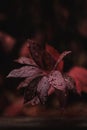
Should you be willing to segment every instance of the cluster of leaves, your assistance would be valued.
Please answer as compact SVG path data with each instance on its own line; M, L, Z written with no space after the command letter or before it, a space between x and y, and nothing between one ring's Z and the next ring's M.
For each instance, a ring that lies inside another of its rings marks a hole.
M38 45L37 46L34 43L34 46L30 46L31 54L33 58L34 56L33 60L32 58L21 57L15 61L17 62L24 65L24 66L18 69L15 69L10 72L7 77L8 78L14 77L15 78L25 78L19 85L17 88L19 89L24 87L24 103L28 103L34 105L41 103L41 104L45 104L47 101L49 95L48 92L52 86L54 88L57 93L57 89L65 94L66 93L66 89L74 89L75 87L74 81L72 79L69 75L65 74L63 74L58 70L56 68L59 63L64 57L65 56L70 53L70 51L66 51L61 54L55 64L53 58L47 53L45 51L41 50L40 49ZM47 66L51 65L49 66L51 66L50 70L49 67L47 70ZM36 49L34 52L35 47L36 46ZM37 48L39 48L39 52L38 50ZM54 63L53 65L50 63ZM50 57L51 57L51 58L47 58ZM45 67L44 65L45 62ZM52 62L49 62L50 61ZM48 70L50 71L47 71Z

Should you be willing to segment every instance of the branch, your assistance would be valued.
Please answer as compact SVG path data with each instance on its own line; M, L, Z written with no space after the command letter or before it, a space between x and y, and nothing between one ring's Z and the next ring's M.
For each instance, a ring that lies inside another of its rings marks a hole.
M66 56L66 55L71 53L71 51L64 51L59 57L53 69L54 70L55 70L60 61Z

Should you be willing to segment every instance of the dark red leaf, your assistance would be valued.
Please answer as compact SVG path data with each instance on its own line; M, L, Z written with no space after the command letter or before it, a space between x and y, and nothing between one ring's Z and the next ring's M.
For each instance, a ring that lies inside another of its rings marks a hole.
M24 78L31 77L35 75L41 74L44 72L42 70L37 67L33 66L25 66L21 67L22 68L12 70L8 75L7 78L11 77L18 78Z
M38 74L34 74L33 76L27 78L20 83L17 88L19 91L20 88L24 88L27 87L30 82L34 79L41 76L42 76L46 75L42 73L36 73Z
M48 77L44 76L40 81L38 84L37 88L37 92L39 97L42 104L45 104L47 100L48 94L48 92L50 85L48 81Z
M41 76L39 77L38 77L32 80L29 85L25 88L24 95L24 103L26 103L33 99L36 95L37 93L37 85L40 80L41 80L42 76Z
M45 49L46 48L42 48L44 47L39 44L35 43L31 44L30 45L30 52L32 56L32 57L38 66L39 65L42 69L47 70L52 70L53 66L54 68L55 62L55 61L53 57L48 53L47 52Z
M51 86L59 90L64 91L66 87L66 84L64 79L60 71L56 70L55 70L51 72L48 77L48 80Z
M39 67L37 65L32 58L23 57L19 57L19 58L13 61L17 62L21 64L24 64L34 66Z
M76 85L75 81L72 77L65 73L64 75L63 73L63 77L66 83L66 87L70 90L75 90L76 89Z
M86 92L87 94L87 69L80 67L74 67L67 73L75 80L76 84L76 89L78 94L81 94L81 92Z

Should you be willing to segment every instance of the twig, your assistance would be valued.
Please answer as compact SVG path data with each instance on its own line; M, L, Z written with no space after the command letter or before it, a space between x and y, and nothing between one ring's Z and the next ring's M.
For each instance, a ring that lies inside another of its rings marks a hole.
M71 53L71 51L64 51L59 57L53 69L54 70L55 70L60 61L66 56L66 55Z

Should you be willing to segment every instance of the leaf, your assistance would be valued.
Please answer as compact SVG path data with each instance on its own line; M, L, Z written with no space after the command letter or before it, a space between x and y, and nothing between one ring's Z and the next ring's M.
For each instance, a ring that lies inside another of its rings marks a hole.
M60 52L59 54L58 50L55 49L55 48L48 44L46 44L46 51L54 58L55 62L59 59L60 56ZM61 60L57 66L56 69L62 71L63 69L63 63L64 65L63 60Z
M67 73L75 80L76 84L76 89L78 94L81 94L81 92L86 92L87 94L87 69L80 67L74 66L76 67L74 67Z
M66 84L62 75L60 71L54 70L56 71L52 71L50 74L49 73L48 80L50 84L50 85L59 90L65 91L63 90L65 90Z
M25 57L21 57L13 61L20 63L20 64L33 65L38 67L38 66L34 61L33 59Z
M36 105L40 104L40 100L39 100L38 96L36 96L31 100L29 101L25 104L29 104L33 106Z
M43 64L42 58L44 49L41 45L36 43L32 43L31 45L30 43L30 52L32 57L38 66L39 65L42 69L44 67Z
M37 85L40 80L41 80L42 76L41 76L39 77L38 77L32 80L29 85L25 88L24 95L24 103L28 103L26 102L31 101L35 96L36 98L37 90Z
M45 47L38 43L32 43L34 44L30 44L30 52L32 57L36 63L39 67L45 70L52 70L52 68L53 68L55 64L55 60L54 59L45 49Z
M51 71L53 68L56 62L55 60L48 52L44 51L42 59L45 71L46 70Z
M55 88L54 87L50 85L50 87L48 91L48 96L53 94L55 92Z
M34 79L40 76L44 76L46 74L41 73L43 74L40 73L38 73L36 74L31 77L26 78L26 79L19 84L17 88L18 89L28 86L29 83Z
M39 82L37 88L37 93L42 104L45 104L47 100L48 94L48 92L50 85L48 81L48 77L44 76Z
M25 67L20 67L22 68L12 70L7 77L7 78L11 77L18 78L22 78L31 77L37 74L38 76L38 74L42 74L44 72L42 70L36 67L32 66L23 66Z
M76 84L73 78L67 74L63 74L64 79L66 83L66 87L69 89L75 90L76 86Z

